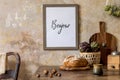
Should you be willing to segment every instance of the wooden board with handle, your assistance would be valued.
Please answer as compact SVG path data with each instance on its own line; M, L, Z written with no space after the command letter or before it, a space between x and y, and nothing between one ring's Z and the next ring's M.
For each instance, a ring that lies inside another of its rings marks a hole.
M107 58L108 54L109 54L113 51L117 49L117 42L115 36L114 36L111 34L106 32L105 27L105 22L99 22L100 27L99 25L100 29L100 33L96 33L91 36L89 40L90 43L94 41L98 42L100 44L101 48L100 47L101 55L101 63L106 65L107 63Z

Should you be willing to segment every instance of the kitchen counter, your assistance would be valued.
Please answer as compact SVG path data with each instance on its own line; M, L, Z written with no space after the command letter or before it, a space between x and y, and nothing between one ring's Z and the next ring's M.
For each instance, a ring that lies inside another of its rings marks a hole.
M54 66L40 66L36 72L31 78L30 80L120 80L120 71L109 71L105 69L103 71L103 76L101 76L93 75L92 70L93 69L87 70L82 71L84 70L80 71L82 70L79 71L63 71L58 68L60 67ZM61 77L55 76L54 75L51 79L50 75L46 76L43 74L43 71L44 69L49 70L50 73L53 68L57 70L58 73L61 73ZM40 74L40 76L39 78L37 74Z

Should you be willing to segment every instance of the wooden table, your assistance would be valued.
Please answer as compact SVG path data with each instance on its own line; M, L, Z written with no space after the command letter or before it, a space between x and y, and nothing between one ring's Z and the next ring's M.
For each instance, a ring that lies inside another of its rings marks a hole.
M120 72L118 71L108 71L105 69L102 71L104 72L103 76L101 76L93 75L92 70L93 69L81 71L65 71L59 70L59 67L55 66L40 66L36 72L31 78L30 80L120 80ZM44 76L43 74L43 70L46 69L50 71L52 70L50 69L53 69L54 67L57 71L58 72L62 74L61 77L54 76L51 78L48 76ZM40 74L41 76L39 78L35 76L37 75L35 74Z

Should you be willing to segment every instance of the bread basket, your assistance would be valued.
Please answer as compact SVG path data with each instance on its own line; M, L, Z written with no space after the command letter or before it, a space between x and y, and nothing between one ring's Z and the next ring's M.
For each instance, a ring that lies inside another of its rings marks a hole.
M101 55L100 52L80 52L80 56L85 58L88 62L89 65L92 66L94 65L92 64L99 64L100 63L100 59Z

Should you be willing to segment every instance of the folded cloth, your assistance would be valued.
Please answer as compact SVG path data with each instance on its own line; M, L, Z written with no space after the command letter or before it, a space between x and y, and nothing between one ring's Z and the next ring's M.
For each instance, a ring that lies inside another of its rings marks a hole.
M0 53L0 74L4 74L6 70L6 62L7 60L6 53Z

